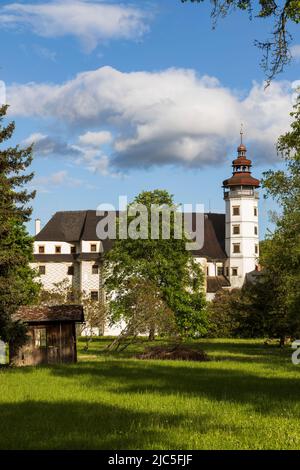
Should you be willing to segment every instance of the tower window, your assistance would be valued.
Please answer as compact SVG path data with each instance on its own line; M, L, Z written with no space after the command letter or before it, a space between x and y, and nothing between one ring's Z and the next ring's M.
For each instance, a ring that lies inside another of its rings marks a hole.
M57 246L55 246L55 253L57 254L61 254L61 246L59 245Z
M99 295L98 291L91 291L90 296L91 300L96 301L100 300L99 299Z
M240 253L240 244L238 243L234 243L233 246L233 253Z
M38 253L40 254L44 254L45 252L45 246L41 245L38 247Z
M254 216L257 216L258 214L257 207L254 207Z
M45 275L46 273L46 266L44 265L40 265L38 268L39 274L41 275Z
M97 275L99 271L99 269L98 264L97 266L96 264L92 266L92 273L93 275Z
M233 234L236 235L240 234L240 225L234 225L233 228Z
M257 244L255 246L255 254L258 254L259 250L259 248Z
M254 234L257 235L258 233L258 228L256 225L254 228Z
M74 266L69 266L68 269L67 273L69 274L67 275L73 276L74 274Z
M239 216L240 214L240 206L233 206L233 216Z
M90 247L91 252L96 252L97 250L97 245L95 244L91 244Z
M231 271L232 276L238 276L238 268L237 267L233 267L232 266Z

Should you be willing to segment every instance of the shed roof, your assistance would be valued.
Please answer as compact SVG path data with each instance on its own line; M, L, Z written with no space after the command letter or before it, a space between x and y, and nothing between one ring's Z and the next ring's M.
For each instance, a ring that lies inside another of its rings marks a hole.
M37 322L76 322L80 323L84 322L84 318L83 307L80 305L56 305L54 306L24 306L18 309L18 311L12 317L13 321L21 321L26 323Z

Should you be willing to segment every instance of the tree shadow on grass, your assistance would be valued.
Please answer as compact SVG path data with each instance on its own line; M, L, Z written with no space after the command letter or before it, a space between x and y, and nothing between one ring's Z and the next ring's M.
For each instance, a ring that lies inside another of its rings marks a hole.
M262 340L258 342L243 340L207 340L186 340L184 343L186 347L207 352L211 359L218 362L222 361L244 362L264 364L271 368L276 364L276 367L283 366L290 363L291 347L280 348L276 345L265 345ZM88 351L80 350L85 341L80 338L79 361L82 356L87 361L89 357L98 358L107 358L128 359L139 353L143 352L148 346L159 345L171 345L168 340L161 339L151 343L145 338L139 338L137 342L122 352L114 353L108 352L105 348L111 342L105 338L94 338L90 344Z
M133 360L129 361L107 361L95 363L87 363L69 368L52 368L50 372L56 376L75 378L81 377L88 387L104 387L107 392L123 394L142 393L156 393L163 395L178 394L189 397L204 397L215 400L250 405L253 410L263 414L278 415L283 407L293 406L299 402L300 378L292 378L280 376L265 377L244 370L213 367L209 363L207 367L191 366L191 362L181 365L177 362L168 363L169 361L162 362Z
M93 404L81 401L51 402L41 402L28 401L17 404L10 403L0 406L0 449L106 449L112 450L137 449L190 449L192 444L185 441L190 425L183 414L172 415L167 413L136 411L118 406L110 406L106 404L97 402ZM225 432L230 431L238 434L239 428L234 425L227 426L218 423L212 424L212 416L203 414L197 419L197 434L206 433L217 429ZM181 428L180 440L173 439L179 425Z

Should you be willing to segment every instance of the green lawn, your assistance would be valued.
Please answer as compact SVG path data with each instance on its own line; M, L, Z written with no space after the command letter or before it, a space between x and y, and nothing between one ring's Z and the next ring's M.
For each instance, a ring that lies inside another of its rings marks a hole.
M135 352L143 350L145 343L141 340L140 344L120 356L104 353L103 348L108 340L98 339L91 344L88 354L83 352L83 342L79 340L79 364L68 366L10 369L0 369L0 449L250 449L300 449L300 368L291 364L291 349L280 350L274 346L264 346L262 341L228 340L203 340L192 342L195 347L203 348L209 355L212 361L203 363L172 361L143 361L132 358Z

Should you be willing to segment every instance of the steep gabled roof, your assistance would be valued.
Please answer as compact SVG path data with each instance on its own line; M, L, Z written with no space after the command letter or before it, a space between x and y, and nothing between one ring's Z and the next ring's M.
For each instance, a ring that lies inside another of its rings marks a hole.
M35 241L57 241L72 242L79 241L84 227L87 211L65 211L63 212L56 212L54 215L41 231L35 236Z
M77 242L84 240L96 241L98 238L96 231L98 222L105 216L98 216L95 210L88 210L86 211L75 211L57 212L35 238L36 241L54 241ZM225 251L225 214L209 213L204 216L204 243L203 247L192 252L196 256L211 259L223 259L227 258ZM113 240L106 239L102 241L104 252L109 250L113 244ZM192 230L196 230L196 214L192 213ZM115 213L118 217L118 212Z

